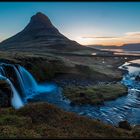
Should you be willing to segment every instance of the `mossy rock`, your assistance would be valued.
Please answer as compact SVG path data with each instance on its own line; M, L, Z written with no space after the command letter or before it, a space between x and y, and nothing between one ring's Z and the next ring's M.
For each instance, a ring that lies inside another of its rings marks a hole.
M63 93L65 97L71 100L72 102L72 104L76 104L80 105L85 104L92 104L94 105L103 104L104 101L116 99L119 97L124 95L127 94L127 87L119 83L115 84L105 85L96 85L84 87L72 86L68 86L64 87Z

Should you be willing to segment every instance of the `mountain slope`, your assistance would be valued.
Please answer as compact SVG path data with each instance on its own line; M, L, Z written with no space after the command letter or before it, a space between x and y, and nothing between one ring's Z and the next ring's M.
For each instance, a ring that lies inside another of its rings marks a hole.
M140 51L140 43L134 43L132 44L124 44L122 47L123 50L130 51Z
M140 43L132 43L134 44L130 43L132 44L124 44L124 45L117 47L119 46L112 46L114 45L110 46L96 45L89 45L87 46L95 49L113 49L111 50L115 49L113 50L118 49L122 49L124 51L140 51Z
M69 51L73 51L82 49L86 49L88 48L81 45L74 41L70 40L63 35L55 28L51 22L48 17L40 12L39 11L36 15L32 16L30 21L28 25L20 32L6 40L1 43L0 44L0 50L15 50L30 51L37 50L39 51L44 50L42 51L51 50L56 50Z

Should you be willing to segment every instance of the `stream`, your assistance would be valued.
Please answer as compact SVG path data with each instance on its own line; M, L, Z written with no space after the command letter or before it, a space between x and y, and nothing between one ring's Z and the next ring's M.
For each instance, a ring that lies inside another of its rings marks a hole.
M95 106L91 105L74 106L70 106L70 101L65 99L64 98L61 93L62 93L61 89L56 86L55 90L53 92L49 93L44 93L37 95L32 98L32 100L36 102L39 101L46 101L50 103L54 104L67 111L72 112L78 113L80 115L87 116L91 118L97 119L102 121L105 123L117 126L120 121L126 120L132 125L136 125L140 124L140 81L136 81L135 78L135 77L139 75L140 77L140 67L135 66L131 66L129 65L131 64L126 62L125 64L118 68L123 69L124 69L128 71L129 72L125 73L121 82L122 83L128 87L128 94L118 98L118 99L110 101L107 101L102 105ZM48 85L48 83L45 84Z
M52 104L54 104L63 109L66 111L73 112L77 113L77 114L100 120L105 123L110 124L117 126L120 121L126 120L132 125L136 125L140 124L140 79L136 81L136 77L139 75L140 77L140 61L136 60L137 61L131 62L132 63L127 62L119 68L127 71L124 75L122 81L121 79L121 83L122 83L128 87L128 94L124 96L118 98L118 99L110 101L106 101L103 105L93 106L95 105L87 105L77 106L79 105L72 106L70 105L70 101L62 96L62 89L59 87L54 83L37 83L33 76L23 67L19 65L5 64L0 64L0 78L1 80L5 80L10 86L12 91L13 91L13 96L11 100L11 104L12 104L14 108L18 109L22 107L29 102L48 102Z

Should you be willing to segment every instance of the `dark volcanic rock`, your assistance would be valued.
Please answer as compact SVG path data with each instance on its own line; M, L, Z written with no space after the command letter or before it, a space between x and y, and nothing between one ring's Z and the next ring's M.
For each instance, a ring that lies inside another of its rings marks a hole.
M130 125L127 121L120 121L118 125L119 125L119 129L120 128L128 130L131 130L132 129Z
M32 16L30 21L29 23L22 31L6 40L1 43L0 44L0 50L14 50L19 51L17 50L30 51L35 51L33 50L43 51L43 52L49 49L49 51L56 50L73 51L81 49L86 49L88 48L81 45L74 41L70 40L60 33L54 26L51 22L49 18L45 15L40 12L39 11L36 15Z
M9 85L4 81L0 81L0 107L10 107L11 105L12 92Z

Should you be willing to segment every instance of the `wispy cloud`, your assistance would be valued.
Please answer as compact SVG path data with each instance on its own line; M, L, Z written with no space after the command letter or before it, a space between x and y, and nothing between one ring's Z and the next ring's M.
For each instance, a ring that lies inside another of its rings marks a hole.
M140 38L140 32L128 32L124 34L126 34L126 36L139 36Z
M103 39L112 39L117 38L119 37L111 36L86 36L88 37L85 36L81 38L87 38L92 39L96 38Z
M126 32L128 33L124 33L124 35L120 36L84 36L80 38L89 39L95 39L93 38L98 39L119 39L124 38L135 37L133 38L138 37L140 37L140 32Z
M80 41L85 43L86 44L90 43L91 44L113 44L120 45L130 43L140 43L140 31L136 32L127 32L120 36L93 36L95 35L87 36L82 36Z

